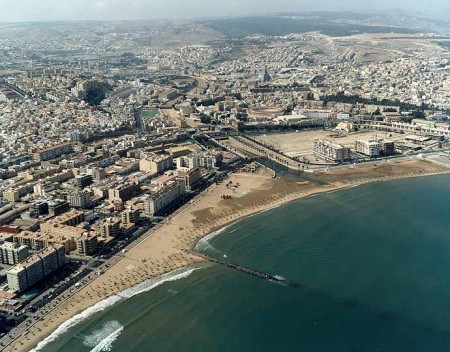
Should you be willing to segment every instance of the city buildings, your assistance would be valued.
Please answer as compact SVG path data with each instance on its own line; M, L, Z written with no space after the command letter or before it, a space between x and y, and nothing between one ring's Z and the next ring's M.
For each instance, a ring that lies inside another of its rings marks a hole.
M84 233L77 241L77 251L78 255L83 256L91 256L95 254L97 250L98 246L98 236L95 234Z
M185 188L184 181L177 179L169 182L161 186L161 187L145 198L144 203L144 209L145 215L152 217L152 216L159 215L163 211L167 209L176 202L181 200L185 194Z
M122 248L123 242L116 239L122 234L131 235L156 219L140 219L141 212L148 217L164 216L209 185L220 181L228 173L244 163L247 172L262 172L258 165L249 161L261 156L291 169L313 172L347 160L393 155L400 150L419 152L421 148L435 151L450 138L450 73L450 53L437 47L434 37L429 40L421 34L406 49L395 37L358 36L355 48L344 37L336 40L321 33L296 34L279 37L260 35L242 40L215 39L213 45L161 45L141 45L143 37L173 35L179 28L177 24L148 26L113 23L84 23L68 29L62 37L23 39L27 31L3 31L0 40L0 66L5 74L0 80L0 179L0 224L8 235L0 259L6 265L16 265L31 251L41 251L54 246L62 246L66 255L92 257L102 248ZM30 261L28 272L23 268L11 273L12 286L21 291L42 276ZM261 145L257 139L280 132L291 132L281 135L279 145ZM241 131L255 141L252 147L238 142ZM90 102L89 90L99 90L100 102ZM293 135L301 136L297 143L279 152ZM396 142L378 139L373 131ZM196 26L188 28L190 37L195 35ZM349 146L356 149L358 155L350 153ZM25 67L31 59L35 68Z
M70 143L62 143L56 145L42 148L38 149L33 155L33 159L43 161L54 159L64 154L72 153L73 149L73 145Z
M14 265L19 263L25 260L29 256L29 252L28 247L23 245L19 245L15 243L7 242L3 242L5 243L0 244L0 263L10 265Z
M141 159L139 166L141 171L148 172L156 174L159 174L173 167L173 160L171 156L167 155L157 155L151 154L153 155L148 155Z
M117 200L126 201L130 199L141 191L140 186L135 183L129 182L117 186L108 190L108 196L110 200Z
M41 281L65 264L65 255L64 246L58 245L53 245L46 248L17 265L7 271L7 278L9 289L19 293L24 291Z
M89 191L85 190L81 191L75 191L67 195L67 200L70 206L77 208L85 209L89 207L91 203L91 196Z
M105 238L110 237L114 238L118 236L119 236L120 232L121 232L120 228L121 220L117 218L107 218L102 222L101 227L101 236Z

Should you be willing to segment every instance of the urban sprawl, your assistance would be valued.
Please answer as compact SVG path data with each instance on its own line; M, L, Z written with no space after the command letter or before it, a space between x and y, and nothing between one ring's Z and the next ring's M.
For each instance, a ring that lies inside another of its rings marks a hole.
M397 51L397 57L381 60L361 60L364 56L345 47L343 43L319 33L295 34L280 36L249 36L236 40L213 38L200 44L188 42L165 46L147 43L148 35L170 37L178 28L167 24L143 27L109 23L96 23L68 31L61 37L46 33L34 41L18 35L0 37L0 323L2 336L19 323L33 324L39 311L106 270L116 258L126 254L127 247L211 185L220 182L237 169L254 170L262 165L275 171L282 170L311 173L414 156L448 164L447 146L450 136L450 52L432 42L426 33L418 36L417 45L405 46L393 39L357 38L353 39ZM195 24L183 28L192 32L200 29Z

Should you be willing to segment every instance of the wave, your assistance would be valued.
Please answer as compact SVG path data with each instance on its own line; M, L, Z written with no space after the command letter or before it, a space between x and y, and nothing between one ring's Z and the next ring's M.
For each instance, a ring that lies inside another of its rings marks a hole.
M285 205L286 204L278 203L280 204L275 204L270 206L266 209L264 210L267 211L268 211L276 209L281 207Z
M37 352L41 350L50 343L53 342L62 335L75 326L93 315L106 309L125 299L130 298L141 293L149 291L158 286L166 282L174 281L188 277L196 270L200 268L185 267L187 268L181 268L160 276L156 278L150 279L134 287L126 289L112 296L97 303L71 318L66 321L62 324L50 335L42 341L33 349L29 352Z
M209 241L221 234L231 227L235 223L232 223L220 229L211 233L199 240L195 247L195 250L201 252L207 249L213 250L214 251L222 256L224 253L212 246Z
M93 347L92 352L111 351L113 342L119 337L124 328L118 321L111 321L106 323L105 323L101 329L95 331L91 334L83 337L83 344L88 347Z
M99 352L103 351L107 352L112 350L112 345L115 340L119 337L124 328L125 327L120 328L109 335L104 339L96 346L90 351L93 352Z

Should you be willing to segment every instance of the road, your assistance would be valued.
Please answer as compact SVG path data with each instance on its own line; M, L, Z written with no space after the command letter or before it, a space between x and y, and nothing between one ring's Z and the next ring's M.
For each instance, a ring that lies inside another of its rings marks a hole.
M30 328L43 318L50 314L62 304L95 280L98 277L103 274L116 264L126 257L125 253L137 246L151 236L166 223L170 223L172 218L183 212L196 203L215 186L212 180L204 186L206 188L166 218L166 220L151 228L146 228L144 234L140 228L131 236L128 245L118 248L118 253L106 260L95 270L90 272L79 281L69 280L74 283L69 286L59 295L51 300L44 306L7 334L0 340L0 351L3 351L17 339L25 334L27 334ZM83 270L87 267L84 265Z

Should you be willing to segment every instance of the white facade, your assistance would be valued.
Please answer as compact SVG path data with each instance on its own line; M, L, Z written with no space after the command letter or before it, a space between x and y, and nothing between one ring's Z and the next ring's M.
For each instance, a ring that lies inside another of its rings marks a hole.
M320 139L316 139L314 145L314 153L318 156L322 157L326 160L333 161L342 161L346 160L350 158L350 149L342 145L326 140Z
M185 194L185 186L183 180L175 180L168 183L147 198L144 202L144 211L147 216L155 216L163 210L167 208L174 202L181 199Z
M28 247L24 245L19 245L14 243L6 242L0 245L0 263L10 265L15 265L19 263L29 257Z
M12 290L18 292L22 292L42 280L60 267L65 264L65 247L62 245L53 245L48 247L7 271L8 287Z
M380 154L380 145L379 141L375 140L357 140L356 143L355 148L356 152L363 154L370 157L379 156Z

